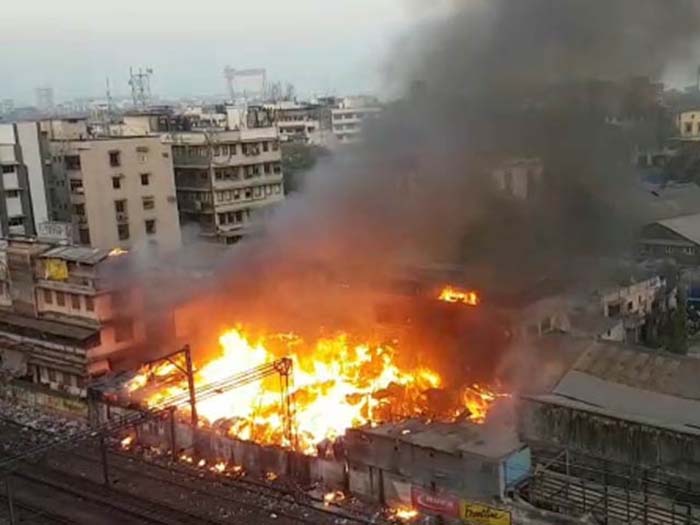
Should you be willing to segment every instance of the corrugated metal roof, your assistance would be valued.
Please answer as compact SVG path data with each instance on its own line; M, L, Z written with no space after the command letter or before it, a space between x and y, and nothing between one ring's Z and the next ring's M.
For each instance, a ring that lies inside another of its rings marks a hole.
M461 453L470 454L496 459L507 456L523 447L523 443L519 439L514 425L492 423L488 422L482 425L470 422L453 423L425 422L417 420L408 420L398 423L391 423L383 424L373 428L369 427L355 430L366 434L387 437L418 446L457 455Z
M700 244L700 213L682 216L670 219L662 220L658 221L659 224L687 239L697 244Z
M647 197L654 220L663 220L686 215L700 213L700 186L693 183L672 185L652 192L647 190Z
M581 355L573 366L573 370L586 373L601 379L645 390L691 399L700 400L700 360L666 353L650 351L625 345L601 342L595 342Z
M109 251L101 249L77 246L59 246L46 251L41 255L40 258L56 258L68 261L77 262L88 264L96 264L108 257Z
M581 355L570 371L565 374L549 395L523 396L544 403L558 405L600 414L605 416L673 430L700 435L700 360L663 353L647 351L615 344L597 342Z

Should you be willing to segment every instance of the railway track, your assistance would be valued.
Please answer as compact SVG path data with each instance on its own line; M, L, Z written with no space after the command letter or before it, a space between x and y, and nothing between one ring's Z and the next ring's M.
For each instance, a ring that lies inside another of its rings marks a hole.
M99 488L113 496L117 494L133 499L136 509L126 509L152 520L143 523L265 523L269 521L278 524L328 524L367 525L381 522L340 509L324 508L319 502L305 495L247 480L235 480L181 465L166 465L123 452L110 450L108 454L109 471L117 484ZM65 479L75 479L77 484L88 480L93 488L100 483L102 474L101 457L97 448L84 448L80 451L72 449L58 449L47 457L47 461L41 468L45 475ZM216 508L236 508L224 518L207 517L207 512L195 512L169 502L147 500L137 493L141 486L143 493L159 492L145 487L159 485L162 492L188 494L187 507L204 506L206 511ZM157 521L159 516L174 512L180 513L180 521ZM15 427L24 427L33 432L43 432L9 420L0 421ZM85 470L76 479L75 470ZM85 495L82 488L77 495Z

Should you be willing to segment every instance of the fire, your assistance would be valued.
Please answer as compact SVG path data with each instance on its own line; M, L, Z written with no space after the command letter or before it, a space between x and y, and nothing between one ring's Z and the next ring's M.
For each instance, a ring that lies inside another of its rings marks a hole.
M107 255L111 257L124 255L128 253L128 251L118 247L117 247L113 249Z
M326 493L323 498L325 507L330 505L341 502L345 500L345 494L341 491L335 491Z
M451 286L446 286L441 291L438 297L439 300L452 303L460 303L472 306L476 306L480 303L480 299L478 295L475 291L464 291Z
M127 436L120 441L121 446L123 449L127 449L130 447L134 440L133 436Z
M400 507L395 507L389 510L389 518L395 521L399 521L408 522L414 520L418 516L418 512L414 509L410 507L406 506L398 506Z
M464 389L463 394L463 398L464 404L467 408L470 414L470 419L477 423L484 423L490 407L497 399L510 397L510 394L497 392L476 384Z
M226 469L226 463L224 462L219 462L209 468L211 471L217 473L223 473Z
M434 418L426 392L443 387L441 375L424 366L403 367L398 364L396 348L387 344L354 344L346 333L319 340L309 347L299 338L289 334L262 337L255 340L245 334L242 329L233 329L222 334L219 339L221 355L200 367L195 373L195 386L200 387L275 361L286 355L293 364L293 374L288 393L293 413L292 435L286 431L283 393L280 376L271 375L198 401L197 409L201 424L213 424L231 436L264 444L282 445L309 454L318 454L324 443L331 443L344 434L347 429L369 424L425 416ZM482 387L472 387L455 399L456 406L446 413L451 420L467 413L476 423L484 420L490 402L498 395ZM158 407L174 396L182 396L187 390L186 378L174 382L169 377L169 384L152 393L146 394L145 405ZM135 377L128 386L130 391L137 392L153 377L176 373L176 367L147 371Z

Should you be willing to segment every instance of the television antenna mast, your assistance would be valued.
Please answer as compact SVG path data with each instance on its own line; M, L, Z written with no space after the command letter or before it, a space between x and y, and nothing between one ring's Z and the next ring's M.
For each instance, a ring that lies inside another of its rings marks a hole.
M130 76L129 83L131 90L133 105L138 108L145 108L149 105L151 97L150 79L153 73L152 68L147 68L143 71L140 67L137 72L130 67L129 72Z

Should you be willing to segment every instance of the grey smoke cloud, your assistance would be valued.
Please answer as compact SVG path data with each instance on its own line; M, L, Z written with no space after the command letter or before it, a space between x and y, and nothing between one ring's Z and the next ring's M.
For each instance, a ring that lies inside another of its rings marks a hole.
M206 310L206 323L225 325L244 317L294 328L371 326L375 293L403 266L450 262L472 269L476 286L488 287L504 282L523 283L534 276L579 277L596 265L574 263L577 259L613 254L628 247L645 214L630 192L635 179L629 163L633 145L623 127L606 122L608 112L625 112L629 90L617 90L591 80L620 80L632 75L660 75L668 61L681 59L694 42L700 19L696 2L681 0L474 0L456 3L448 15L410 34L389 61L388 73L403 86L406 97L388 106L383 117L368 128L364 146L322 162L308 177L303 193L293 195L265 222L263 234L240 243L211 285L220 302ZM494 190L490 172L498 161L519 157L539 157L546 168L541 192L526 203L505 199Z

